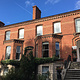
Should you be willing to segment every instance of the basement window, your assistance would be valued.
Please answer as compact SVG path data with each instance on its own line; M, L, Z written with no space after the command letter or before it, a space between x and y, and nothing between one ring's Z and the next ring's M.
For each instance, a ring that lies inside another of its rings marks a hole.
M11 46L7 46L6 49L6 54L5 59L10 59L11 50Z
M40 24L40 26L37 26L37 36L43 35L43 28Z
M18 46L17 45L16 52L16 59L20 59L20 48L22 47Z
M48 76L49 68L49 66L42 66L42 75L47 76Z
M46 42L42 43L42 53L43 57L49 57L49 42Z
M10 40L10 31L6 31L5 41L6 40Z

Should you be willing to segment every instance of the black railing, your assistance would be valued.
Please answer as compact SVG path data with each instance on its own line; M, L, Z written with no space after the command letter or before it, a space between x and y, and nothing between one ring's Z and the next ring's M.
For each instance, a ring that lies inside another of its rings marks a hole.
M71 56L69 55L67 59L67 60L64 61L64 65L66 69L67 68L69 63L71 60Z

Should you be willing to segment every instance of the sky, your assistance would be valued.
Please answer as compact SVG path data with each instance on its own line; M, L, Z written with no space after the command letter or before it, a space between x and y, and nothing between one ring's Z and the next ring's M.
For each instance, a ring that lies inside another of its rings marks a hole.
M75 10L80 9L80 0L0 0L0 21L1 21L7 25L13 24L26 21L31 20L32 20L32 16L33 10L32 6L36 5L41 11L41 18L54 15L67 12Z

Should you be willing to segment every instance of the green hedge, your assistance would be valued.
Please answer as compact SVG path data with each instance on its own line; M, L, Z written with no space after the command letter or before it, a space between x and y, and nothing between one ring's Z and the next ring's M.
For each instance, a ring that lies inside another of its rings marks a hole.
M6 65L4 64L8 65L11 64L9 65L19 66L20 65L20 61L7 59L8 60L3 60L2 59L1 64Z

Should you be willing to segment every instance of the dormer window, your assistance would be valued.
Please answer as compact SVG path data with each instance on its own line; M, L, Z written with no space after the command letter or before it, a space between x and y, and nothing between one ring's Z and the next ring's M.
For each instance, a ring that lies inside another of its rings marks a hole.
M37 36L43 35L43 29L42 25L38 26L37 27Z
M77 33L80 32L80 18L76 19L75 20L76 31Z

